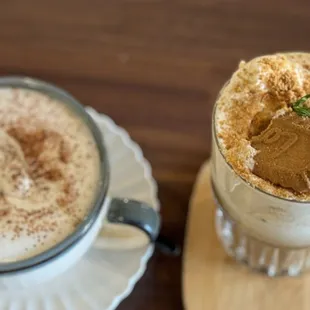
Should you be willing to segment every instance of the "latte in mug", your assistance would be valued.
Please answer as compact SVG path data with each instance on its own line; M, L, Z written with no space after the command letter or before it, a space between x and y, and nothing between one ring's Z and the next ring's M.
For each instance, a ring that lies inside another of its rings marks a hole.
M138 247L145 247L145 241L167 248L166 244L158 237L161 225L160 214L149 203L124 197L116 197L108 195L110 180L109 156L104 141L106 119L98 115L98 126L81 104L67 92L46 82L27 77L0 77L0 235L0 286L11 289L30 287L49 281L75 265L88 251L93 246L102 250L114 248L128 249L127 244L133 236L126 238L108 235L105 228L108 224L134 226L145 234L146 238L140 238L140 242L134 244Z
M70 110L67 106L53 98L33 90L18 88L0 88L0 250L0 263L19 261L39 254L56 245L73 232L88 213L94 202L100 182L100 164L98 150L92 135L85 122Z

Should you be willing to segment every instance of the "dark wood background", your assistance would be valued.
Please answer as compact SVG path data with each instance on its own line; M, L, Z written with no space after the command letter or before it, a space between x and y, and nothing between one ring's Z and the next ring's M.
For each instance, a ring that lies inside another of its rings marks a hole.
M109 115L120 125L126 128L132 136L142 147L154 170L154 175L159 185L159 196L162 204L163 232L182 245L189 198L196 174L201 164L210 155L210 118L212 105L221 86L229 77L240 59L248 59L260 54L286 50L310 50L310 35L309 1L269 0L252 1L247 0L83 0L25 1L2 0L0 12L0 74L25 74L51 81L67 89L85 104L93 106L98 110ZM151 259L146 273L136 287L131 296L120 305L120 310L159 309L182 309L181 288L181 258L167 257L158 253Z

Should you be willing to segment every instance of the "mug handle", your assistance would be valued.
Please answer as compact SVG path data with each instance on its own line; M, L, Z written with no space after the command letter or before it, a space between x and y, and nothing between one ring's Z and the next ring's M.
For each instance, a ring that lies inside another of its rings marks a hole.
M101 231L94 244L95 248L126 250L144 246L149 243L153 243L158 246L161 251L170 254L179 255L180 251L176 245L167 238L159 234L161 225L161 219L160 215L156 210L146 203L131 199L121 198L110 198L108 202L107 213ZM138 234L129 227L135 227L145 234ZM122 223L122 227L118 226Z

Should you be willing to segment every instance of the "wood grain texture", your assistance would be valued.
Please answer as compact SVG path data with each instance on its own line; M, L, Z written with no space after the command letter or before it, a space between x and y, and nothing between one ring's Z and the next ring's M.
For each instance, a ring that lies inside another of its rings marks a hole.
M215 208L211 191L209 163L206 163L199 174L192 197L187 224L186 242L183 265L183 291L185 310L249 310L267 310L294 309L305 310L310 308L309 288L310 284L310 274L305 274L300 277L292 278L287 277L269 278L264 275L249 271L247 267L243 266L228 258L219 242L215 232L214 221L214 214Z
M182 244L189 196L199 166L210 154L210 116L213 103L222 84L227 80L241 58L248 59L256 55L283 50L310 50L308 35L310 31L309 15L310 1L270 0L254 1L242 0L66 0L42 1L2 0L0 14L0 74L25 74L51 81L68 90L83 103L109 115L120 125L126 128L143 149L154 169L154 174L159 184L159 196L162 204L163 232ZM181 259L156 254L149 264L149 269L130 297L120 305L121 309L182 309L181 292Z

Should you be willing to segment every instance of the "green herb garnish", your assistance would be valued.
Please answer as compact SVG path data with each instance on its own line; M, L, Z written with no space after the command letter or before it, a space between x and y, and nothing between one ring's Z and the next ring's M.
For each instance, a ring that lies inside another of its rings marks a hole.
M298 100L294 103L293 103L292 107L293 111L297 113L299 116L310 117L310 108L303 105L303 103L309 99L310 98L310 94L307 94Z

